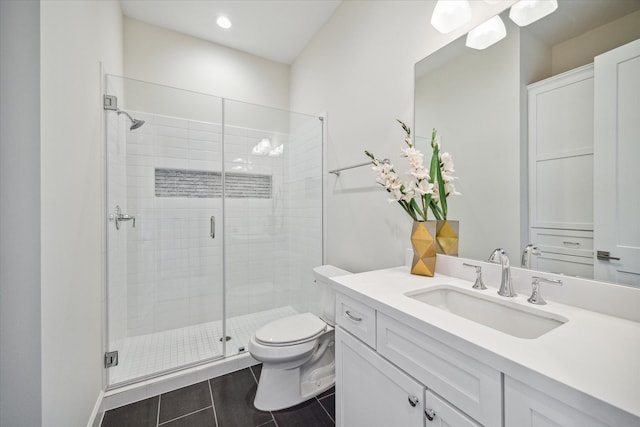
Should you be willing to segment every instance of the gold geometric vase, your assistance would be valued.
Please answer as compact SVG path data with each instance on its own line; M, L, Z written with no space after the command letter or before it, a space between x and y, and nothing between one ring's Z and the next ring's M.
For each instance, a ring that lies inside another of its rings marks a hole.
M435 239L436 233L436 221L414 221L411 236L411 241L414 253L411 270L411 274L427 276L433 276L435 272L436 254L436 243Z
M459 221L455 220L436 220L436 252L442 254L458 256L459 244Z

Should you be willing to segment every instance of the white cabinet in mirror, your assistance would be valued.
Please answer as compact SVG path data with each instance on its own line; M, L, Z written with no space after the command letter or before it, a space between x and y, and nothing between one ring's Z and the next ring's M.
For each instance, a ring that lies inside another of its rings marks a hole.
M527 244L539 244L544 256L532 259L532 268L629 285L640 285L640 276L628 267L613 269L618 260L597 259L597 250L608 251L614 258L619 246L636 246L640 241L640 233L630 232L615 221L600 223L597 208L622 202L625 208L618 218L639 218L640 198L632 189L639 179L634 175L614 173L600 183L596 174L608 168L599 166L599 155L613 152L614 148L598 148L598 129L612 129L600 125L596 77L584 77L596 57L640 38L640 2L613 0L591 2L561 1L556 12L527 27L519 28L505 17L508 37L483 51L464 48L464 37L455 41L416 64L415 87L415 138L419 146L435 127L456 161L456 175L460 177L459 190L463 195L450 205L449 217L460 220L460 256L484 261L494 247L504 247L513 260L518 259ZM561 74L573 69L579 77L554 96L550 92L536 107L539 114L546 115L547 123L539 132L550 131L536 141L539 152L532 158L529 151L529 113L527 86ZM638 96L640 73L634 73L629 63L624 101L627 117L639 117ZM631 121L625 121L624 133L637 140L640 128ZM625 145L625 159L637 162L640 152ZM600 236L617 237L619 242L600 244ZM619 198L603 204L602 192ZM548 133L560 129L555 139ZM604 121L617 118L604 115ZM636 254L625 256L635 260Z

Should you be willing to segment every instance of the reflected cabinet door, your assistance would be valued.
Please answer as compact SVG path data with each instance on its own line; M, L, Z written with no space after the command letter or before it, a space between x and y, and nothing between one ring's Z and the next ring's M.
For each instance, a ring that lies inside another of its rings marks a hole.
M640 89L640 39L596 57L595 61L594 172L594 190L597 198L594 207L594 243L596 252L595 267L595 279L640 286L640 228L637 223L640 216L640 169L637 164L640 159Z

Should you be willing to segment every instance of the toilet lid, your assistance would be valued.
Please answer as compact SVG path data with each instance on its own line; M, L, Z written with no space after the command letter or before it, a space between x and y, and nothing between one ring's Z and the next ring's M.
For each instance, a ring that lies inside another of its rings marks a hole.
M280 345L309 339L325 331L328 325L312 313L304 313L287 317L268 323L256 331L255 336L258 341L265 344L276 345Z

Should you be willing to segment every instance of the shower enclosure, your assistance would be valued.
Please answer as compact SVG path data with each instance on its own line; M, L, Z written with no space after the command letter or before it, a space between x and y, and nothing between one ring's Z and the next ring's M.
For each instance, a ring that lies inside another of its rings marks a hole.
M105 360L108 387L115 387L188 367L245 353L250 335L264 323L298 312L312 311L315 298L311 269L322 263L322 160L323 120L319 118L115 76L105 76L106 190L107 321Z

